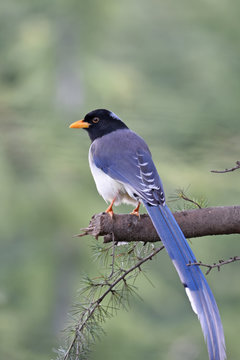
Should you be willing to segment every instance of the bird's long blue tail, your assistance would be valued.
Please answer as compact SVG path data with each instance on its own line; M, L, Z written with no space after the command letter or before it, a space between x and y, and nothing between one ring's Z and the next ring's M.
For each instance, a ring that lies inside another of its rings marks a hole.
M196 261L195 257L182 232L170 210L166 205L152 206L144 202L144 204L157 232L161 239L175 267L184 286L194 312L198 315L201 325L205 340L207 343L208 351L210 360L222 360L226 359L224 334L219 312L216 302L209 286L199 266L187 266L190 260L191 263Z

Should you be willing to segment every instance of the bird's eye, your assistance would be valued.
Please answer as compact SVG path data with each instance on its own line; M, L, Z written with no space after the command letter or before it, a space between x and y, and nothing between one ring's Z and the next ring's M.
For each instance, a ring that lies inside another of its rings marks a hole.
M97 117L95 117L92 119L93 123L98 123L100 119Z

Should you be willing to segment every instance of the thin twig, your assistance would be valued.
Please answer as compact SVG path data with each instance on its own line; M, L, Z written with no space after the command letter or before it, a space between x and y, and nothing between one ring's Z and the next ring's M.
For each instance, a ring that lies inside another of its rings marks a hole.
M181 199L182 198L184 200L194 204L195 205L200 209L201 209L201 208L200 204L193 200L188 197L182 192L183 193L179 194Z
M200 266L207 267L208 269L206 273L207 276L213 268L217 268L219 272L220 271L220 267L226 264L227 264L238 261L240 260L240 256L235 256L233 257L232 257L227 260L219 260L219 262L217 263L211 264L207 264L200 262L202 261L196 262L190 262L186 265L189 266Z
M111 272L108 278L108 280L110 280L114 274L114 270L115 258L115 249L116 245L114 233L112 231L112 253L111 255L112 257Z
M236 166L229 169L221 170L211 170L212 173L225 173L234 171L240 168L240 161L236 161Z
M65 360L67 360L77 340L78 336L86 326L88 321L91 317L95 311L108 294L113 292L114 287L120 282L123 280L124 281L127 275L138 268L144 263L151 259L162 250L164 249L164 246L160 246L162 247L157 248L150 254L138 262L129 269L124 271L124 273L116 279L102 295L95 301L91 303L90 307L92 307L92 309L87 311L88 315L84 321L82 323L83 317L86 313L82 314L79 324L76 326L75 330L75 334L73 339L65 354L64 359Z
M182 189L177 189L176 191L176 195L178 195L170 198L174 199L169 201L175 201L181 199L182 199L193 204L199 208L200 209L202 208L200 204L195 200L191 199L190 197L186 195L186 191L189 189L187 188L186 190Z

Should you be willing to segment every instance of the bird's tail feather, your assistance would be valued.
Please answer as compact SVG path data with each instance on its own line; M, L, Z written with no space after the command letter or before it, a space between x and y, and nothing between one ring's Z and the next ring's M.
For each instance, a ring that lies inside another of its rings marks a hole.
M199 266L187 266L190 260L191 263L196 261L195 257L182 232L170 210L166 205L162 206L150 206L145 202L145 206L157 232L161 239L175 267L184 286L193 309L198 316L207 345L210 360L223 360L226 358L225 347L225 343L223 329L218 309L216 302L209 286Z

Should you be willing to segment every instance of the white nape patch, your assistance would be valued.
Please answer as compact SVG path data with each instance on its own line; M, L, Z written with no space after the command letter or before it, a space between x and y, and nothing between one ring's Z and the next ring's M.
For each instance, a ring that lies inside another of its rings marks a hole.
M113 119L117 120L121 120L114 112L110 112L110 115Z

